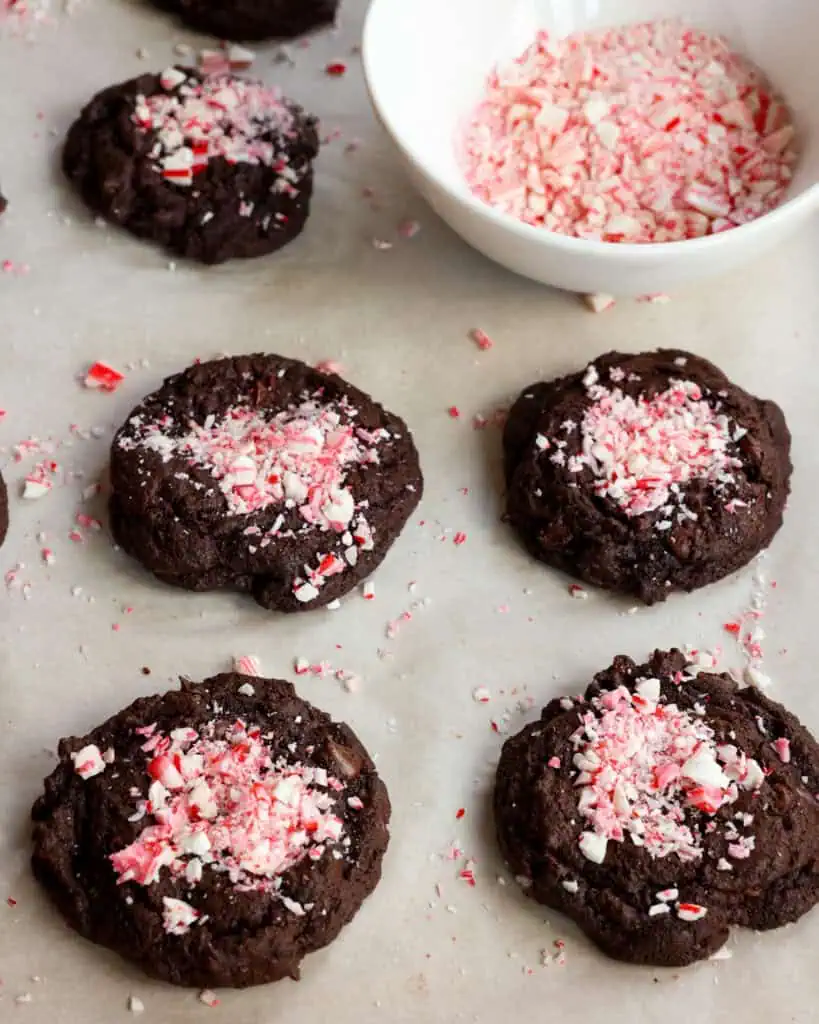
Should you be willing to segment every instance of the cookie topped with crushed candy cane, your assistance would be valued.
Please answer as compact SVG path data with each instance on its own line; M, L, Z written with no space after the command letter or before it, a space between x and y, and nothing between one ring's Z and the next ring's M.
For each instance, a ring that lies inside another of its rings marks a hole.
M63 169L93 211L140 237L150 239L183 256L208 263L267 254L280 248L300 234L308 217L313 184L312 164L319 146L315 120L274 88L224 71L208 74L183 66L170 66L159 74L146 74L106 89L91 100L70 129L63 152Z
M536 558L593 584L639 597L648 604L663 600L672 590L692 591L738 570L768 545L781 525L790 483L790 435L781 411L773 402L758 399L737 386L709 361L680 350L665 350L634 355L610 353L593 361L581 372L525 388L510 412L504 435L508 519Z
M339 377L279 356L260 355L232 358L196 365L169 379L133 411L113 441L111 459L111 525L117 542L162 580L195 591L229 588L249 592L262 607L284 611L297 611L324 606L346 594L378 566L421 498L423 482L415 446L405 423Z
M794 921L819 902L819 744L791 713L753 687L740 689L728 674L695 671L680 650L656 651L644 666L620 656L582 694L553 699L535 722L505 743L497 772L494 806L499 843L508 863L532 898L569 915L609 956L633 962L678 967L709 956L723 945L733 924L764 931Z
M34 873L73 928L86 937L138 963L148 973L173 983L198 987L247 986L297 976L303 956L330 943L377 885L389 836L390 805L387 792L362 744L350 729L297 697L290 683L230 672L159 696L143 697L82 738L61 740L58 765L45 782L45 791L34 807Z

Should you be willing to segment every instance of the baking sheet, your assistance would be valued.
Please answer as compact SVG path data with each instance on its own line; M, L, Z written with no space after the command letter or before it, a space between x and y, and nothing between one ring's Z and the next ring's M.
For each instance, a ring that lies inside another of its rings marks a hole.
M146 1019L229 1021L233 1024L487 1021L514 1017L580 1022L815 1021L818 912L774 935L735 934L731 959L673 972L633 968L605 960L567 921L525 900L503 870L493 843L486 799L501 740L490 723L517 730L553 695L579 688L617 652L641 656L659 644L723 645L726 665L742 661L723 625L749 606L752 569L702 593L628 615L629 604L593 592L585 602L569 599L566 580L530 561L500 522L499 432L472 429L473 414L488 415L536 378L572 370L610 347L633 351L663 344L686 347L715 360L741 384L782 403L794 433L794 491L784 529L767 557L766 669L775 681L771 692L819 730L814 638L819 546L816 541L819 234L814 226L751 268L656 306L629 302L595 318L570 296L554 293L499 270L461 244L411 192L388 142L370 115L356 55L364 3L347 0L342 30L294 50L295 68L272 64L275 47L261 47L254 71L320 113L326 131L341 131L321 156L314 212L304 237L278 257L207 270L180 264L174 273L162 253L91 221L61 182L55 163L60 139L82 103L108 83L170 63L175 42L204 43L139 3L90 0L69 17L53 9L54 23L36 24L30 39L2 30L0 182L12 203L0 226L0 257L32 269L1 274L0 457L11 493L12 528L0 555L2 573L22 563L15 585L0 593L0 1020L97 1024L126 1019L129 994L143 1000ZM305 962L302 982L219 994L220 1006L207 1009L192 992L158 984L67 930L28 876L28 815L61 735L81 734L143 693L166 690L180 674L202 679L247 652L258 655L266 673L291 678L295 656L360 674L360 692L348 694L334 678L298 678L299 693L351 723L377 758L394 803L393 838L380 888L335 945ZM90 530L82 544L68 540L78 511L101 514L103 501L82 502L81 491L104 473L111 431L143 394L193 358L258 350L343 363L347 377L409 420L422 454L427 490L423 504L377 576L373 602L352 594L338 611L276 618L235 595L190 595L160 586ZM20 480L35 458L14 464L11 446L30 436L53 440L68 482L37 503L18 500ZM75 379L96 358L132 368L115 396L84 390ZM445 859L454 842L477 863L474 889L457 877L464 860ZM467 337L473 326L487 330L497 345L483 353ZM421 233L406 240L395 229L404 217L420 221ZM350 64L341 80L322 73L331 58ZM385 627L407 610L412 614L388 640ZM490 704L472 701L476 685L491 690ZM556 940L565 941L564 963L554 962ZM46 545L56 553L53 567L41 562Z

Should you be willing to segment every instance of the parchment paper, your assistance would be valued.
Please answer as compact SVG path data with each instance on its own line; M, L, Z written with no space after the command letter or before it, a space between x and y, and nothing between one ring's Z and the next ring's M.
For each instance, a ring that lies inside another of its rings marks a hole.
M1 274L2 343L0 347L0 457L11 493L12 528L0 555L1 572L25 564L0 600L0 1019L45 1024L104 1024L129 1018L128 995L144 1001L144 1019L241 1024L541 1020L565 1023L804 1022L816 1020L818 911L778 934L736 934L729 959L678 972L633 968L607 961L566 920L527 901L502 869L493 841L486 799L502 737L490 725L517 730L553 695L580 688L618 652L642 657L654 646L690 643L725 647L725 664L742 665L733 641L721 628L749 605L752 569L703 593L627 615L629 604L594 592L584 602L569 598L566 579L530 561L500 521L499 431L471 429L473 414L490 414L536 378L572 370L607 349L639 350L663 344L689 348L717 361L740 383L783 404L794 434L795 484L786 523L767 558L766 669L775 681L771 692L819 730L814 634L819 552L816 536L819 235L815 225L766 260L658 306L628 302L596 318L575 299L515 278L470 251L414 196L369 109L355 54L364 2L347 1L342 30L292 50L296 67L273 63L274 46L260 48L253 72L283 86L341 134L321 156L314 212L304 237L280 256L208 270L181 264L171 273L163 253L92 221L63 184L55 163L61 138L82 104L109 83L171 63L174 42L205 43L138 3L91 0L72 15L36 27L31 41L4 30L0 43L0 182L12 205L0 225L0 258L30 264L30 274ZM142 693L166 690L182 674L201 679L246 653L258 655L267 674L292 678L295 656L359 673L361 691L348 694L333 677L297 679L301 694L352 724L377 757L394 803L393 835L382 884L337 943L306 961L302 982L220 994L221 1004L209 1010L193 992L161 985L68 931L28 873L28 815L61 735L82 734ZM376 577L373 602L352 594L338 611L277 618L234 595L190 595L160 586L112 548L106 535L81 528L82 544L68 539L78 511L103 515L103 498L82 501L82 491L104 474L111 431L142 395L194 358L259 350L341 362L350 379L409 420L422 454L428 490L422 506ZM14 464L11 446L32 435L52 439L68 481L37 503L19 500L20 481L36 457ZM84 390L75 379L97 358L131 371L114 396ZM444 859L453 842L476 862L476 888L456 877L465 861ZM487 330L497 345L481 353L467 337L473 326ZM398 237L397 224L415 217L423 227L412 240ZM322 69L335 58L350 65L343 79L327 78ZM388 640L385 626L407 610L413 616ZM555 940L565 940L565 963L552 962ZM476 685L491 690L490 704L472 701ZM42 548L54 549L55 564L43 564Z

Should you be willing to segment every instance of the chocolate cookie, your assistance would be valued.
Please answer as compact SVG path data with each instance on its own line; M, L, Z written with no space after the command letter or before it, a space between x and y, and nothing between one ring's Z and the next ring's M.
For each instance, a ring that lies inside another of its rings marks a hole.
M505 858L535 900L568 914L609 956L636 963L679 966L707 957L724 944L732 924L764 931L796 920L819 902L819 745L794 716L753 688L739 689L728 675L690 675L682 652L658 652L642 667L623 656L596 677L583 696L552 700L539 720L505 743L498 769L494 802L498 838Z
M345 594L378 566L421 498L423 483L416 449L405 423L336 375L322 373L296 360L258 354L196 365L171 378L137 407L113 440L111 462L111 522L114 535L123 548L164 581L197 591L228 587L248 592L265 608L294 611L324 606Z
M9 522L8 496L6 486L1 474L0 476L0 546L4 541L8 530Z
M140 699L86 736L61 740L58 767L45 781L45 793L34 805L33 871L66 919L80 934L133 960L151 975L179 985L243 987L298 976L303 956L330 943L377 885L388 840L389 799L371 759L352 731L297 697L290 683L225 673L199 684L183 682L181 690Z
M0 215L2 215L6 210L8 206L8 202L6 198L0 193Z
M508 519L534 557L598 586L636 596L648 604L662 601L672 589L691 591L722 578L743 566L768 545L781 525L791 475L790 436L781 411L774 403L757 399L730 382L713 364L683 351L663 350L637 355L610 353L594 361L585 371L527 388L513 405L504 434Z
M216 0L153 0L157 6L178 15L182 22L194 29L225 39L240 41L291 38L332 23L338 7L338 0Z
M159 75L147 74L102 91L87 105L69 131L63 153L63 169L91 210L142 238L157 242L176 253L211 265L236 257L255 257L275 251L299 236L307 220L313 184L312 162L318 151L317 122L275 90L225 73L206 77L192 69L172 66Z

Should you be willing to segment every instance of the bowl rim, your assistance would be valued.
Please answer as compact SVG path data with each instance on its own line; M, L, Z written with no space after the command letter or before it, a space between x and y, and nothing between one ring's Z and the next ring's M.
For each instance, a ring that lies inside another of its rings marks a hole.
M402 136L380 97L370 57L375 48L373 38L379 13L395 0L371 0L364 22L362 34L362 64L366 87L377 116L399 149L418 171L455 202L467 208L494 228L517 235L524 242L550 246L577 255L585 255L607 259L618 255L629 261L641 261L660 253L694 255L703 251L714 252L727 245L738 244L743 238L750 243L754 236L784 220L797 216L807 207L819 207L819 182L816 182L761 216L723 232L680 241L636 243L598 241L578 238L527 224L504 212L500 212L468 192L455 191L445 179L429 167L415 149Z

